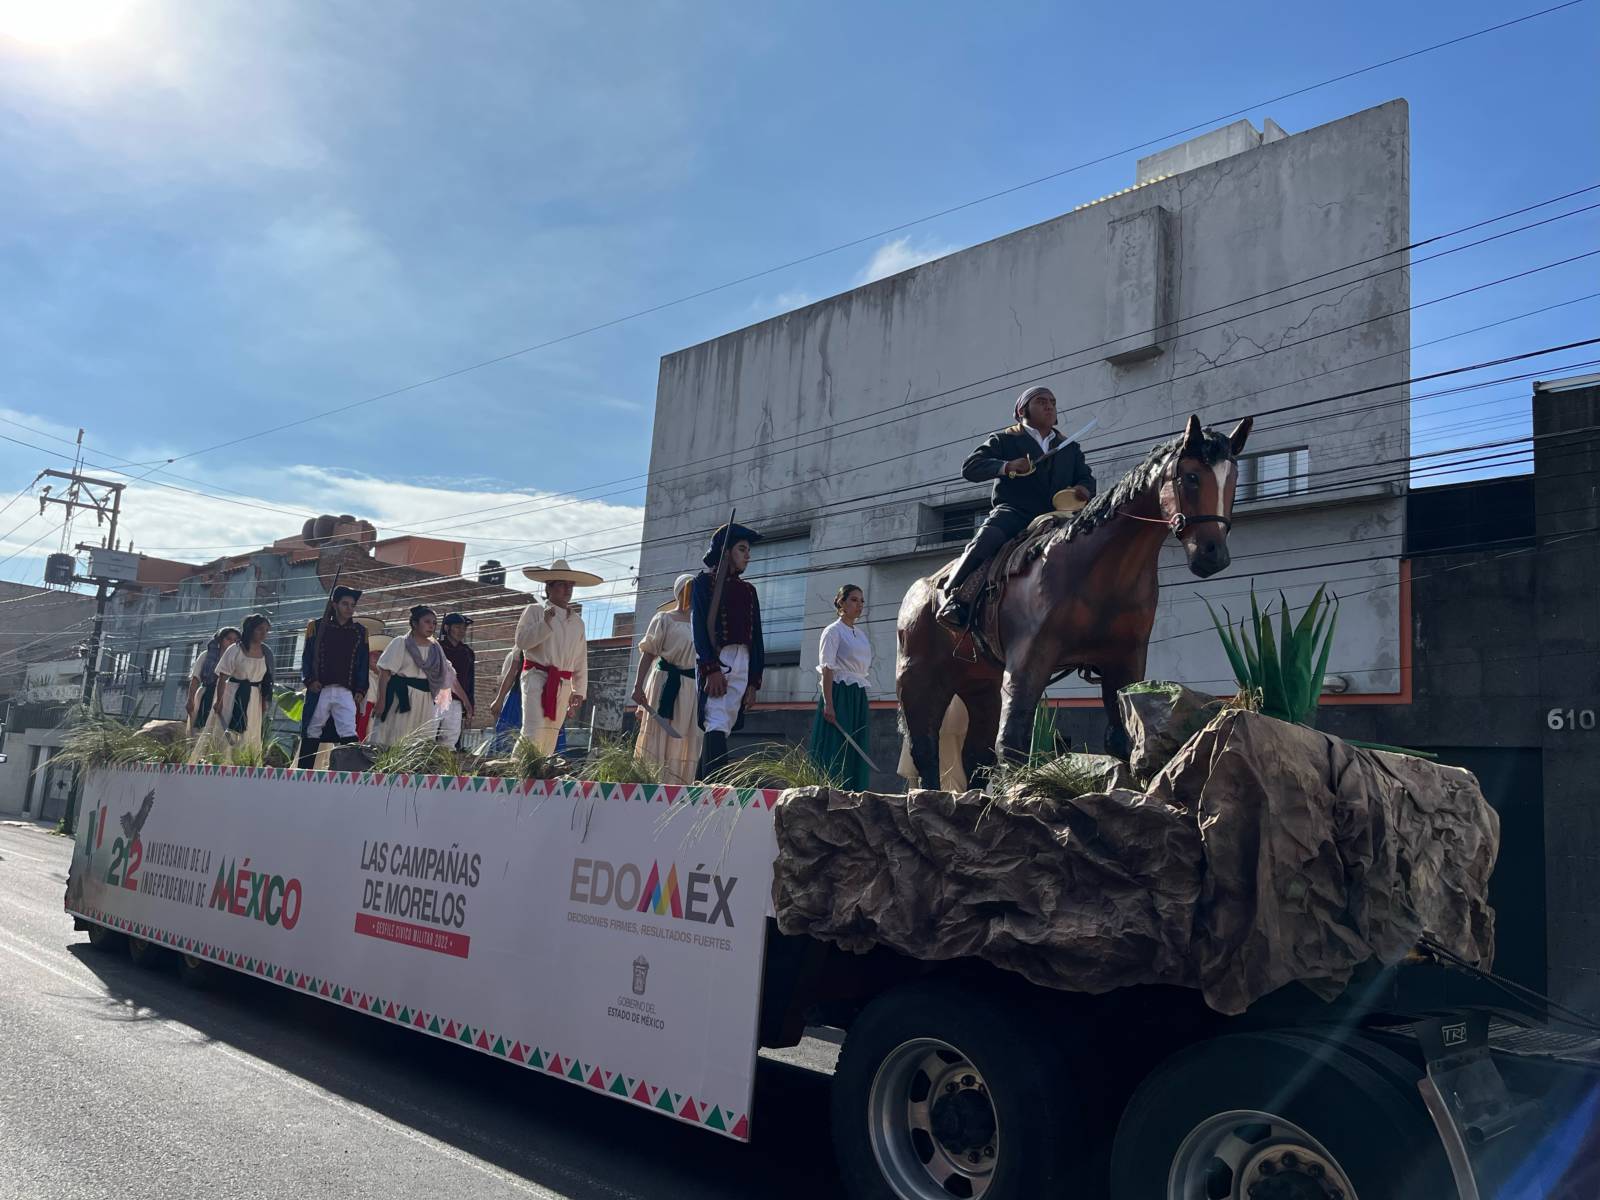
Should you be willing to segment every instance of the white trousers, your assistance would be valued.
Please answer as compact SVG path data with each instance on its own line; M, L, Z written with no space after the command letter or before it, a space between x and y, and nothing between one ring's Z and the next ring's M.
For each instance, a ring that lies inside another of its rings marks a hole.
M356 734L356 712L353 694L349 688L337 685L325 685L315 694L315 704L308 730L310 739L320 739L326 724L331 717L337 735L342 738L354 738Z
M556 701L556 720L545 719L542 699L546 681L546 672L526 667L520 680L522 703L522 736L535 743L542 755L553 754L565 719L569 700L572 694L571 680L561 680Z
M719 657L725 669L723 673L728 687L722 697L706 696L704 728L707 733L714 732L731 733L737 720L748 685L749 651L747 646L735 645L722 648Z
M436 738L437 743L448 746L455 746L461 735L464 717L464 710L462 702L453 696L448 702L448 706L440 710Z

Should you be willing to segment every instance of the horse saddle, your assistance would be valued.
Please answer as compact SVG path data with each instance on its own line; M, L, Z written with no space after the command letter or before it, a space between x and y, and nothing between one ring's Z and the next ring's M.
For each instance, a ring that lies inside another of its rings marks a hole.
M956 597L967 606L971 616L967 629L979 651L997 665L1004 665L999 628L999 615L1008 581L1025 571L1044 551L1053 534L1073 520L1075 510L1048 512L1034 519L1024 531L1009 541L962 584ZM936 581L941 591L954 565L953 561L939 572Z

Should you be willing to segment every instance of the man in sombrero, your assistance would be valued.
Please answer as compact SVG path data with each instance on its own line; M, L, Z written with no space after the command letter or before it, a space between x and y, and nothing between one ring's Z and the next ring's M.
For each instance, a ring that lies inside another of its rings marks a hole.
M307 624L301 662L301 680L307 691L302 710L300 750L296 766L312 768L322 743L349 743L357 741L357 713L369 688L370 664L367 627L354 616L362 592L345 586L335 586L321 616Z
M524 667L521 678L522 736L534 742L541 754L554 754L559 733L567 718L579 709L587 692L587 649L584 622L571 604L575 586L593 587L603 582L598 575L571 568L564 559L558 559L548 568L524 568L524 575L545 585L545 601L528 605L519 618L514 637L515 646L523 653Z
M729 735L742 724L744 707L760 688L764 664L764 647L759 603L755 587L741 577L749 564L751 547L762 536L746 526L735 524L717 529L702 560L706 568L695 577L691 592L691 620L697 664L700 722L705 734L700 778L707 778L727 761ZM728 558L720 592L717 587L718 567L725 554Z

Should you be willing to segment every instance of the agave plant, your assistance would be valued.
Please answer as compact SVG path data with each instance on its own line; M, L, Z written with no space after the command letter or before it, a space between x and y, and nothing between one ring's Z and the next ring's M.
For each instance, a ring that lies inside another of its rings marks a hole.
M287 719L298 724L303 719L304 711L305 693L284 689L280 689L276 691L274 699L277 710Z
M1054 718L1045 699L1041 698L1036 708L1033 723L1028 760L1029 766L1036 766L1054 759L1063 751L1059 744Z
M1259 710L1265 715L1298 724L1310 725L1317 709L1331 649L1338 610L1337 596L1324 601L1326 586L1321 586L1297 622L1292 621L1289 605L1281 590L1277 617L1278 633L1274 635L1274 619L1270 608L1264 615L1251 588L1251 617L1239 621L1236 635L1231 614L1223 607L1224 621L1206 604L1242 692L1260 696Z

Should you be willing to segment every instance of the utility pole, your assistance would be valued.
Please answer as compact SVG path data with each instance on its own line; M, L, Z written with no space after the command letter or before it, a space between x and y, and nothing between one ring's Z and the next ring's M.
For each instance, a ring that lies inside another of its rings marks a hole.
M117 550L116 532L122 494L127 484L85 476L78 471L68 472L46 470L38 477L64 479L69 483L61 495L51 495L52 488L46 487L40 497L41 516L48 505L57 504L68 510L64 525L69 525L77 510L88 509L96 513L98 523L108 526L104 541L104 549ZM102 573L85 578L74 576L71 582L94 582L97 586L96 606L88 645L80 700L85 709L93 706L105 612L111 581ZM63 824L66 833L74 832L79 781L75 779ZM80 544L75 549L92 551L99 548Z

